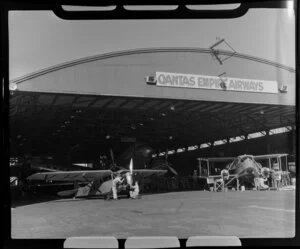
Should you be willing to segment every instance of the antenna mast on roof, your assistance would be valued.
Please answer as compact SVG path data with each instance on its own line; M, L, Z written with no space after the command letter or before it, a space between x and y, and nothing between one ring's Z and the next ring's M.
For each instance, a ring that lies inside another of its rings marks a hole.
M232 57L236 52L233 48L233 47L229 45L229 43L225 41L225 38L220 39L222 38L217 37L217 39L218 41L209 48L213 57L215 57L222 66L223 64L223 62L228 59ZM220 54L220 51L216 48L222 44L222 43L230 49L232 53L228 56L222 59L219 54Z

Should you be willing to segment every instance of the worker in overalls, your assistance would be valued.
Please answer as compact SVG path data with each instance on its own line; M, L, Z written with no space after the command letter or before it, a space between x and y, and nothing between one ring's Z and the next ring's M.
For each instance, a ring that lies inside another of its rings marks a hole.
M259 187L264 190L269 188L270 187L266 184L264 183L268 181L268 178L261 174L259 177Z
M139 186L137 181L135 181L135 182L131 187L130 194L130 198L134 199L138 199L140 198L139 193Z
M123 179L122 178L120 174L118 174L112 181L112 185L113 199L116 200L118 199L117 190L117 185L123 182L125 180Z

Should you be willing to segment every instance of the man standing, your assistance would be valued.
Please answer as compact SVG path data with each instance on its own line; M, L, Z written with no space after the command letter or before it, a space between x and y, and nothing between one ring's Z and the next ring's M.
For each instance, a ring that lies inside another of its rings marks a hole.
M279 170L275 171L274 173L275 187L278 188L283 187L281 186L282 172Z
M193 188L196 189L198 184L198 181L197 170L194 170L193 177Z
M112 181L112 185L113 199L116 200L118 199L117 192L117 184L121 183L125 180L121 178L120 174L118 174Z

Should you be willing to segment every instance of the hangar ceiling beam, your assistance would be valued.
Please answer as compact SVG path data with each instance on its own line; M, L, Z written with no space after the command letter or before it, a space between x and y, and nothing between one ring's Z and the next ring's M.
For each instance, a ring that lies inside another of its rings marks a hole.
M213 103L215 104L211 104L206 107L205 107L198 112L208 112L212 110L212 109L216 109L215 108L224 106L224 104L218 103Z
M247 104L238 104L237 106L232 108L233 109L230 109L228 114L230 115L234 115L238 113L239 115L240 111L242 111L249 105Z
M25 95L23 98L19 98L19 100L17 104L18 106L17 110L19 111L15 114L18 114L18 118L21 118L23 120L29 117L30 119L32 115L32 112L31 115L27 115L27 117L25 117L25 114L28 113L29 108L30 104L30 102L33 98L33 96L31 95Z
M269 115L271 115L275 113L280 113L281 111L281 110L280 106L275 107L273 108L268 110L267 113Z
M254 105L250 104L250 106L248 103L248 105L243 108L244 109L239 110L239 113L246 114L244 113L248 114L250 110L251 112L255 106L256 106L258 105Z
M53 116L52 114L57 110L54 108L54 104L55 104L59 97L59 95L55 95L55 96L52 101L48 109L46 117L47 117L45 120L46 123L48 121L46 121L48 117L48 120L52 118Z
M169 100L163 101L165 100L156 100L159 101L155 104L151 106L151 110L156 110L157 112L160 108L166 106L164 105L168 105L167 101ZM149 109L148 107L147 111Z
M282 114L283 117L288 116L293 116L293 119L297 118L296 117L296 112L294 111L288 111Z
M225 112L229 109L230 110L229 108L235 105L236 104L222 104L222 106L213 110L209 111L212 113L219 112L220 111Z
M186 108L180 111L188 112L186 113L191 113L202 107L204 107L208 106L208 103L205 103L201 102L199 103L191 103L187 105L186 104Z
M259 114L263 111L264 112L268 107L268 105L257 105L259 106L250 109L248 113L249 114Z
M182 104L179 108L178 106L175 111L178 112L184 112L184 113L186 112L192 107L196 106L198 104L192 103L188 103L184 102L183 105Z
M280 117L280 124L281 122L282 126L286 126L290 125L294 126L292 125L295 124L294 120L288 118L283 115L280 115L279 119Z
M28 124L27 131L30 132L30 137L32 137L34 141L35 138L41 137L45 134L41 134L41 130L36 128L35 126L32 126L32 124L39 123L40 125L46 127L43 125L48 124L48 122L47 118L43 120L39 117L42 115L38 115L36 112L37 108L38 95L36 95L35 98L35 105L34 103L33 108L34 112L33 115L28 117L26 121L26 119L23 119L22 122L26 123L27 121L31 121ZM51 105L44 109L44 112L48 114L43 116L44 117L54 118L49 113L54 111L53 105L57 99L59 97L57 96L54 98L53 99ZM33 119L35 121L32 121L32 117ZM43 111L43 109L40 110Z
M30 111L31 112L31 116L34 117L34 122L36 122L38 116L36 112L37 108L37 106L39 95L31 95L32 100L33 104L33 106ZM29 107L28 108L29 110Z
M236 124L236 122L231 120L229 122L228 119L224 119L223 117L220 117L220 115L215 115L210 117L212 118L210 119L214 120L214 119L223 124L225 126L223 126L226 131L227 129L228 128L233 127L237 128L240 132L240 134L243 134L248 132L246 131L242 128L241 129L241 125ZM225 136L223 137L227 136L231 136L225 132ZM240 121L239 123L241 123Z
M146 99L127 99L129 100L120 107L122 109L131 110L135 110L135 108L142 106L149 101ZM133 102L133 106L132 104Z
M199 132L192 130L194 129L186 129L182 124L175 122L170 123L172 124L167 124L167 126L163 126L159 124L165 124L165 122L163 121L157 121L155 126L151 126L149 133L154 135L153 132L154 131L155 131L154 133L156 133L163 129L167 133L172 136L176 137L176 134L183 134L181 135L188 137L186 138L194 137ZM172 134L173 133L175 134Z
M246 118L251 121L254 126L256 130L266 129L266 126L264 124L264 120L258 119L256 119L249 115L245 114Z

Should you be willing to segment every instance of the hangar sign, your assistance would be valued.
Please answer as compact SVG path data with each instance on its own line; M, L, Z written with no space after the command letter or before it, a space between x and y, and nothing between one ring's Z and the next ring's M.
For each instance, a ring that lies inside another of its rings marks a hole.
M220 84L223 80L226 86L226 90L235 91L253 92L270 93L278 93L278 85L276 81L257 80L249 79L231 78L221 79L220 77L214 76L199 75L185 74L172 73L164 72L156 72L156 85L163 87L172 87L191 88L204 89L219 90L223 90Z

